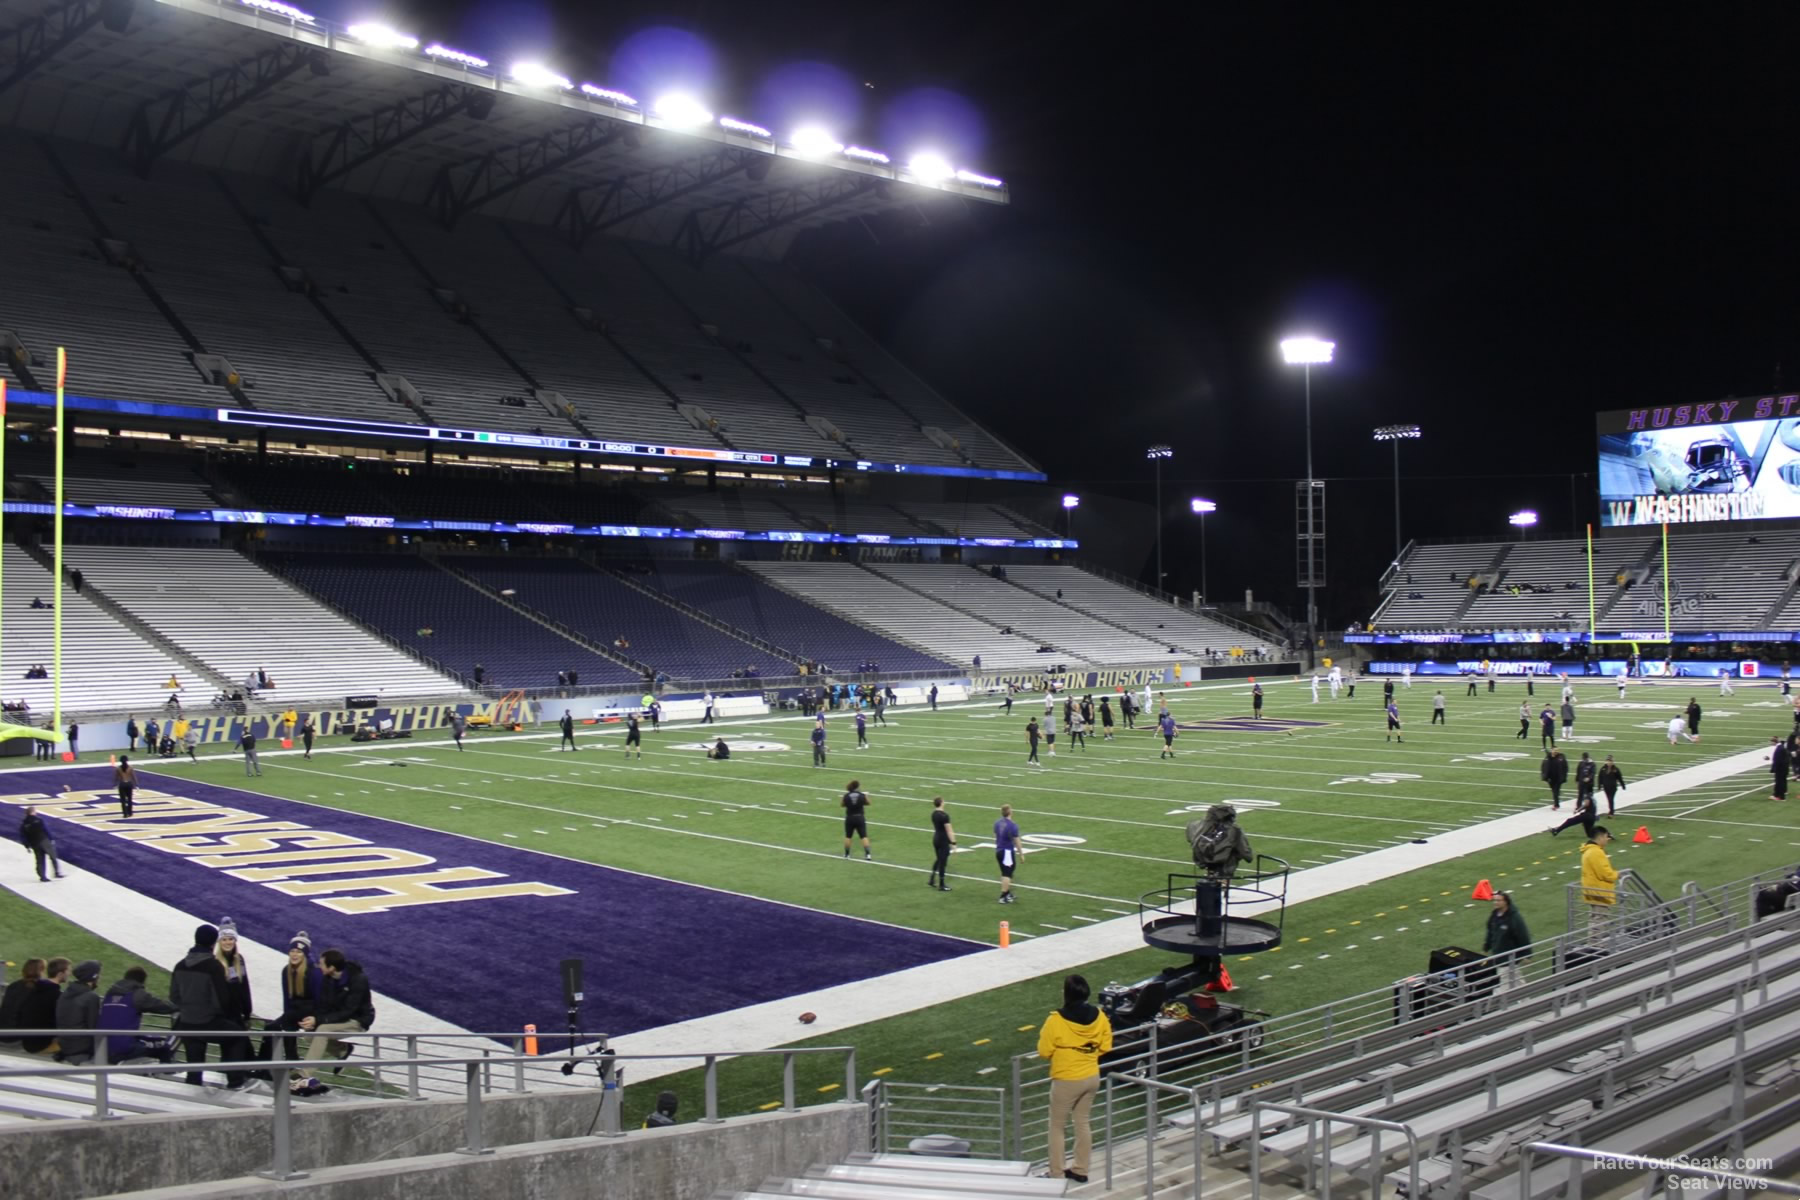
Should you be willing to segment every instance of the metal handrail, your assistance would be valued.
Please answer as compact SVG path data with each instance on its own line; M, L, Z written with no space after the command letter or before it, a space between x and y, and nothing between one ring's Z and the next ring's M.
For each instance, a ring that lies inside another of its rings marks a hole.
M1394 1021L1395 983L1391 985L1261 1021L1264 1042L1256 1057L1259 1070L1284 1059L1347 1043L1363 1054L1365 1041L1396 1027ZM1785 872L1762 872L1727 884L1678 897L1652 909L1639 909L1634 921L1675 919L1677 927L1640 946L1666 946L1671 969L1681 939L1720 923L1747 935L1754 922L1753 896L1756 884L1784 876ZM1186 1082L1206 1089L1209 1108L1217 1114L1228 1096L1250 1091L1253 1084L1250 1038L1225 1045ZM1540 938L1520 960L1524 988L1540 987L1552 976L1577 970L1595 974L1600 960L1574 969L1565 965L1566 951L1587 944L1583 930ZM1012 1104L1016 1158L1030 1157L1021 1137L1029 1102L1035 1115L1043 1104L1028 1097L1048 1088L1047 1065L1032 1051L1012 1059ZM1454 1024L1486 1012L1492 1001L1473 997L1431 1017L1436 1024ZM1116 1061L1109 1069L1127 1072L1154 1071L1158 1051L1153 1040L1145 1053ZM1703 923L1701 908L1721 901L1728 916ZM1615 972L1627 966L1615 956L1607 965ZM1518 996L1517 991L1507 994L1510 1003Z
M204 1067L227 1072L269 1072L274 1092L271 1168L260 1175L281 1181L305 1177L293 1167L292 1110L289 1075L306 1062L288 1059L125 1065L105 1063L107 1039L130 1031L21 1029L6 1031L23 1036L66 1034L95 1038L96 1062L18 1067L0 1066L0 1080L90 1075L95 1079L94 1110L87 1119L99 1121L118 1119L110 1109L108 1085L114 1077L184 1074ZM782 1060L783 1094L781 1112L798 1112L795 1062L800 1056L845 1055L844 1097L835 1103L857 1103L857 1052L854 1045L718 1052L623 1053L601 1050L574 1061L595 1063L604 1093L600 1121L603 1136L621 1137L622 1079L618 1064L636 1061L701 1060L705 1069L705 1123L719 1123L717 1075L719 1060L778 1057ZM526 1068L570 1061L566 1056L480 1054L376 1059L355 1057L331 1060L332 1067L404 1068L415 1082L409 1099L417 1099L416 1080L420 1067L463 1067L465 1144L457 1152L477 1155L491 1153L484 1140L481 1098L495 1068L513 1067L521 1093ZM217 1032L178 1030L183 1036L246 1038L245 1029ZM437 1037L490 1038L488 1034L433 1034ZM304 1033L291 1036L329 1036L333 1035Z
M1570 1195L1581 1194L1582 1163L1593 1163L1603 1168L1631 1168L1678 1177L1697 1177L1735 1185L1748 1190L1765 1190L1787 1195L1800 1195L1800 1183L1736 1171L1699 1166L1681 1161L1539 1141L1526 1144L1520 1148L1520 1200L1529 1200L1533 1154L1541 1154L1570 1159Z
M1404 1134L1408 1147L1408 1191L1404 1194L1412 1200L1419 1199L1419 1158L1417 1137L1410 1125L1381 1119L1259 1100L1251 1105L1252 1129L1250 1148L1250 1169L1252 1197L1260 1197L1261 1116L1263 1112L1275 1112L1302 1118L1307 1123L1308 1143L1306 1188L1310 1193L1315 1187L1315 1168L1311 1132L1314 1123L1323 1121L1324 1172L1317 1193L1321 1200L1330 1200L1332 1167L1331 1161L1332 1139L1330 1125L1335 1121L1371 1130L1369 1197L1378 1198L1381 1194L1382 1160L1380 1149L1380 1135L1383 1130Z
M1112 1125L1115 1082L1127 1082L1145 1088L1146 1108L1144 1136L1145 1142L1145 1200L1155 1200L1155 1152L1158 1116L1156 1096L1160 1090L1187 1096L1194 1112L1194 1127L1192 1133L1193 1172L1192 1187L1192 1200L1202 1200L1204 1127L1201 1110L1201 1090L1198 1086L1186 1087L1167 1083L1144 1076L1111 1074L1106 1078L1106 1158L1105 1173L1108 1190L1114 1186L1114 1167Z

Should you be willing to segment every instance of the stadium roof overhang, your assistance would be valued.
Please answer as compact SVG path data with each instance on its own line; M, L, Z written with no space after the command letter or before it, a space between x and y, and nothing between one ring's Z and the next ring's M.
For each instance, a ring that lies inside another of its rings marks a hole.
M140 174L164 160L279 179L304 200L321 187L431 207L447 225L473 212L556 227L576 243L600 232L678 246L697 258L719 251L779 259L803 229L880 213L918 209L933 215L967 211L968 204L1008 204L1006 187L975 175L922 180L905 167L833 154L820 159L768 138L711 124L683 129L636 107L571 90L526 87L491 70L369 45L322 21L305 23L232 0L0 0L0 126L119 148Z

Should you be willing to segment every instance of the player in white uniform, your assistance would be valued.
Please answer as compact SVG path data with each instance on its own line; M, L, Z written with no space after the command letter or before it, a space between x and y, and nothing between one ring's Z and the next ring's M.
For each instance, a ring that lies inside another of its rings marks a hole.
M1315 704L1319 703L1319 690L1321 681L1319 675L1315 672L1311 678L1311 702Z
M1678 716L1670 719L1667 727L1669 742L1672 746L1678 743L1678 738L1685 738L1691 742L1698 740L1687 730L1687 724L1685 716Z

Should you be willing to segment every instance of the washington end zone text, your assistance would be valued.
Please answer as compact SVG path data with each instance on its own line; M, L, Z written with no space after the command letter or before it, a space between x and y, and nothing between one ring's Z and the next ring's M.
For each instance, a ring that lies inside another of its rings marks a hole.
M139 789L131 819L120 818L118 802L108 791L73 791L54 796L28 794L0 797L0 801L20 808L34 804L43 815L182 857L189 861L349 915L380 913L399 908L526 896L543 897L576 894L570 889L538 882L497 883L505 874L473 866L432 868L438 859L403 849L379 847L361 838L157 791Z

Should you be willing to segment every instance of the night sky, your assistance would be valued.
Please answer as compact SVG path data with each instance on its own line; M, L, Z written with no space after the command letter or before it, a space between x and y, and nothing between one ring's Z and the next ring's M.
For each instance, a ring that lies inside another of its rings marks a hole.
M1426 436L1401 448L1406 537L1503 536L1508 512L1535 507L1547 533L1577 529L1593 517L1593 411L1800 388L1795 239L1797 11L1775 5L1711 6L1672 17L1610 6L1485 9L1303 5L681 4L422 5L390 16L485 53L539 41L570 75L624 84L650 25L696 32L715 54L717 109L773 123L771 76L795 60L830 63L861 85L858 136L894 150L897 110L916 88L940 88L967 103L958 162L1007 179L1014 204L919 228L895 222L823 230L801 246L798 262L948 396L1038 461L1059 489L1150 500L1149 443L1175 447L1165 473L1170 586L1199 586L1198 543L1186 499L1205 494L1221 506L1208 521L1212 589L1292 601L1293 480L1304 474L1301 379L1275 351L1283 333L1309 331L1338 341L1338 362L1314 373L1315 470L1328 481L1330 588L1322 603L1333 624L1367 615L1393 546L1392 449L1369 438L1375 424L1416 421Z

